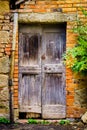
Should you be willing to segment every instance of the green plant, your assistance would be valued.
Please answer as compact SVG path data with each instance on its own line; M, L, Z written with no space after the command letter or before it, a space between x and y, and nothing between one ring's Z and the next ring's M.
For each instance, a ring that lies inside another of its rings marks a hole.
M38 123L37 120L31 118L29 119L28 120L28 124L37 124Z
M50 124L49 121L43 120L38 123L45 125Z
M7 124L11 122L6 118L4 117L0 117L0 123L2 123Z
M87 74L87 23L84 24L84 21L79 20L77 21L77 25L78 26L74 27L73 31L77 34L77 42L75 46L71 49L69 49L65 52L67 53L63 55L65 56L63 56L65 61L64 61L66 65L70 68L75 72L83 74ZM85 18L87 17L87 10L86 12L83 8L82 11Z
M17 126L18 124L18 122L16 122L15 121L14 126Z
M59 124L63 125L67 125L70 124L70 121L68 120L60 120Z

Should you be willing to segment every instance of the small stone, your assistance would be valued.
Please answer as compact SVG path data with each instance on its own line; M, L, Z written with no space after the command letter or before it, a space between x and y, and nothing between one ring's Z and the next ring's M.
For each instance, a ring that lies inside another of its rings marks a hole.
M10 18L9 15L6 15L5 18L7 20L11 19Z
M83 127L84 127L84 125L81 121L77 123L78 126Z
M73 126L74 129L77 129L77 126Z
M85 123L87 123L87 111L81 118L81 120Z

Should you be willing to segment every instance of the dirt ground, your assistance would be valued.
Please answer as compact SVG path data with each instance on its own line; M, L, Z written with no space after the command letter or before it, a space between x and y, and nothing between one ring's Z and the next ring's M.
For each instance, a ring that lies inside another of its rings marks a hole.
M48 125L34 124L21 123L9 124L0 124L0 130L87 130L87 125L85 125L81 122L77 122L79 123L75 123L66 125L52 124Z

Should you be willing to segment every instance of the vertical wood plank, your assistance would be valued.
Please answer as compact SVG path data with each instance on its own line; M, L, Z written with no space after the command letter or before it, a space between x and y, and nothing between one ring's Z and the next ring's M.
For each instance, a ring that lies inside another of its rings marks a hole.
M20 36L19 41L20 39L19 48L19 55L20 59L19 64L20 71L19 76L19 108L20 112L26 112L31 113L30 116L31 118L32 116L36 117L40 116L41 112L41 74L40 70L41 70L40 66L41 68L40 61L41 63L40 58L40 46L41 48L40 41L40 35L38 33L34 33L34 32L32 33L20 33ZM25 72L20 70L26 70ZM35 69L36 73L34 71ZM36 66L37 64L37 68ZM30 69L30 73L29 71Z
M22 78L21 89L20 91L21 95L20 110L22 112L26 112L26 111L28 112L41 113L41 75L36 75L32 74L28 75L30 74L24 74ZM36 110L33 108L37 108Z
M43 76L42 85L42 117L47 119L50 118L52 119L65 118L66 113L66 109L65 92L65 80L64 71L64 66L62 62L62 54L64 53L65 49L65 30L63 30L59 28L53 28L47 29L46 27L46 30L44 29L43 41L42 42L44 47L43 48L43 54L45 54L45 58L42 58L42 71ZM58 68L58 63L60 66L60 68ZM61 69L62 67L63 69ZM60 69L60 72L59 70Z

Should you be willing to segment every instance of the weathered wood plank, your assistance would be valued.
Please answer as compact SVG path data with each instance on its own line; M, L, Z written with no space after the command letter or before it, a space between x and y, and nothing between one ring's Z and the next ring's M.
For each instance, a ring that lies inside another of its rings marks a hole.
M61 82L65 82L63 80L63 76L59 74L45 74L44 84L43 91L43 101L42 99L44 105L45 104L63 104L61 105L65 104L65 85Z
M42 56L42 73L43 77L42 82L42 117L48 119L46 118L56 119L61 118L65 118L66 113L66 109L65 104L66 104L65 95L65 77L64 72L65 74L65 68L62 61L62 54L64 53L65 49L65 31L62 27L61 30L59 26L59 28L54 28L50 27L52 28L47 28L44 30L43 41L43 49L44 59Z
M19 45L20 50L19 48L20 55L19 53L20 61L20 66L36 65L40 62L39 58L40 52L40 48L39 50L40 46L40 36L41 35L37 34L32 33L34 34L28 33L21 33L23 34L19 34L21 35L21 40L20 38L21 43Z
M20 112L30 112L41 113L41 75L27 74L23 74L22 77L21 84L20 88L21 87L20 91L19 94L20 92L20 97L19 102L20 100L19 104L20 108Z
M35 106L23 106L20 108L20 112L26 112L37 113L41 113L41 106L37 106L33 105Z
M33 74L37 74L41 73L41 68L38 66L30 66L24 67L26 66L20 66L19 71L19 73L26 73Z
M44 64L43 68L42 66L42 71L46 73L59 73L60 74L65 72L65 68L63 64L59 63L61 64Z
M65 118L65 115L66 111L65 113L66 107L67 106L58 104L56 105L43 105L43 114L42 114L44 119L56 119Z

